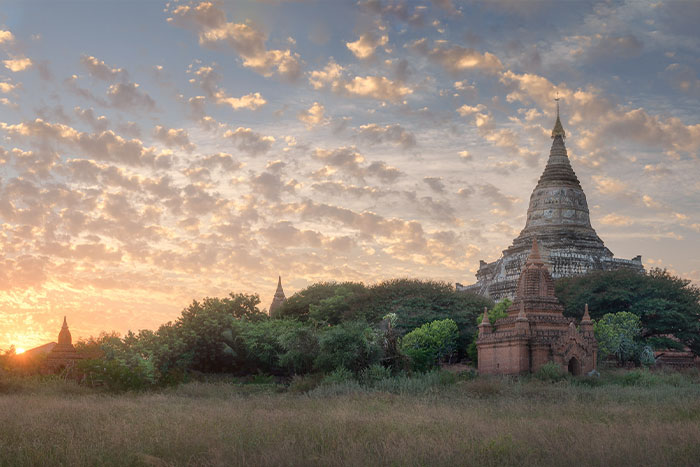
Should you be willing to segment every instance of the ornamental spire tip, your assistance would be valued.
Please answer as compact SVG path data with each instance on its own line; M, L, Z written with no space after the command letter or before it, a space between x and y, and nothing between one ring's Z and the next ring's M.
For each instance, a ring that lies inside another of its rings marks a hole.
M558 96L558 91L557 96L554 100L556 101L556 115L557 113L555 125L552 131L552 139L558 136L560 136L565 139L566 135L560 120L560 115L559 102L560 98Z

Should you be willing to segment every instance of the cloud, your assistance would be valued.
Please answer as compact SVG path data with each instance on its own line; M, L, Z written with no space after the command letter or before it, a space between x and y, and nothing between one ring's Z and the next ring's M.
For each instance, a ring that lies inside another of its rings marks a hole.
M11 31L7 30L0 30L0 44L5 44L10 43L14 41L14 36Z
M271 201L280 201L282 192L294 192L296 184L296 180L291 180L285 183L279 174L275 174L267 171L251 177L250 183L253 189L253 194L262 194L263 197Z
M188 134L186 130L182 129L167 128L157 124L153 131L153 137L168 147L178 147L190 153L194 150L195 145L190 142Z
M82 121L86 123L95 131L99 132L104 131L108 129L110 125L110 122L105 115L96 116L92 108L85 109L78 107L74 107L74 114Z
M404 174L399 169L392 167L381 161L375 161L366 166L364 165L365 159L357 150L355 146L348 147L340 147L333 150L329 150L317 148L312 153L312 158L322 161L327 166L323 174L333 173L327 167L340 170L344 173L360 180L368 176L377 178L384 183L393 183Z
M110 85L107 94L109 101L113 107L123 109L144 108L148 110L155 110L155 101L146 93L140 91L138 83L118 83Z
M495 212L495 214L508 213L516 203L520 201L517 197L509 196L502 193L499 188L490 183L486 183L479 186L479 193L485 198L491 201L492 206L497 207L499 212Z
M621 195L629 192L629 187L626 183L621 180L617 179L613 177L609 177L601 175L595 175L592 177L596 185L596 189L603 195Z
M19 58L15 58L4 60L3 61L4 66L8 69L13 72L17 72L22 71L32 66L32 60L26 57Z
M434 192L441 194L445 192L445 185L441 177L424 177L423 180Z
M440 65L448 71L452 73L459 73L468 70L476 70L483 71L487 73L495 73L503 69L503 65L497 57L489 52L481 53L471 48L466 48L456 45L450 46L444 41L435 41L432 48L428 47L427 39L423 38L408 44L408 48L421 55L425 56L431 61Z
M188 73L194 74L197 78L190 80L190 82L197 81L208 97L212 98L217 104L229 106L235 110L242 109L256 110L268 103L259 92L251 93L237 98L231 96L222 88L218 86L221 76L215 71L214 66L199 66L196 70L193 63L188 68ZM204 116L204 95L188 99L194 114Z
M235 160L231 154L225 153L218 153L205 156L201 159L201 165L210 169L219 168L226 171L233 171L237 170L244 165L240 162Z
M231 97L227 96L223 90L219 90L214 95L216 103L228 105L235 110L244 109L255 110L265 105L268 102L257 92L248 94L238 98Z
M119 79L127 79L127 72L121 68L113 68L107 65L104 61L100 60L93 56L83 55L80 60L81 64L85 67L90 75L100 80L113 82Z
M700 95L700 80L694 69L686 65L677 63L674 63L666 67L664 74L669 84L676 89L688 94L697 96Z
M276 75L288 81L295 81L301 74L301 60L299 55L288 50L269 50L264 46L268 36L258 29L251 23L238 23L228 22L224 11L211 2L201 2L196 5L178 5L171 9L168 21L187 28L193 29L198 32L200 45L212 47L223 43L229 46L240 55L243 60L243 66L250 68L266 77Z
M384 126L380 126L375 124L366 124L359 127L356 131L357 136L363 141L373 144L378 144L386 142L406 148L410 148L416 146L416 140L414 134L405 129L400 124L392 124Z
M383 101L396 102L413 93L413 89L406 85L389 79L383 76L364 76L344 77L344 68L331 59L323 69L309 72L309 82L314 89L328 89L337 94L349 97L371 98Z
M265 136L258 133L249 128L239 127L235 131L229 130L225 132L224 137L229 138L236 143L238 149L247 153L252 156L266 153L272 146L275 141L275 138L271 136Z
M394 82L383 76L357 76L342 85L342 89L348 96L369 97L385 101L397 101L412 93L412 89L404 85Z
M425 22L426 12L426 7L421 5L415 6L411 12L409 6L406 2L390 0L385 2L381 0L361 0L358 4L361 8L371 13L380 15L382 18L389 19L394 18L418 27L423 26Z
M5 93L9 93L15 90L18 86L18 85L7 82L0 82L0 92Z
M612 213L606 215L598 220L604 225L621 226L628 226L634 224L633 220L628 216Z
M463 151L459 151L458 154L460 158L460 160L465 161L469 161L473 159L473 155L467 150L461 150Z
M465 104L458 108L457 111L462 117L472 115L479 112L481 112L486 109L485 108L481 103L476 106L470 106Z
M373 57L377 47L386 45L388 41L388 34L377 35L369 31L368 33L362 34L358 40L353 42L347 42L346 45L349 50L359 59L368 59Z
M587 52L587 56L589 60L607 60L605 61L613 60L618 61L639 56L642 52L643 48L643 44L634 34L628 34L619 36L613 35L606 35L598 37Z
M141 141L137 139L128 140L116 134L110 130L94 133L80 132L69 126L62 124L46 122L38 118L32 121L11 125L0 122L0 128L11 136L30 140L35 144L40 144L52 141L56 143L63 144L75 149L79 149L91 158L96 160L113 161L131 165L142 165L167 168L172 162L172 156L165 154L157 154L153 148L145 147Z
M308 129L314 128L313 127L326 124L328 121L324 116L325 111L325 107L317 102L314 102L310 108L306 110L303 110L298 113L297 118L304 123Z

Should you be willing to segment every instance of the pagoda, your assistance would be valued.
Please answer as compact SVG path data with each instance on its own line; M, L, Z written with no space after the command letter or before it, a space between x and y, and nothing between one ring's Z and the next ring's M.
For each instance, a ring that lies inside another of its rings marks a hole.
M478 371L483 374L496 374L513 375L535 372L548 362L553 362L574 375L587 374L596 368L597 345L593 330L593 324L586 305L583 317L577 329L574 321L563 316L563 307L554 294L554 282L550 273L540 254L537 242L534 238L531 251L518 280L514 302L507 310L508 316L491 323L485 310L476 343L478 354Z
M630 260L615 258L613 254L604 244L591 225L586 197L578 179L571 166L564 141L566 136L559 114L559 103L557 98L557 117L551 136L553 140L547 164L530 198L525 227L497 261L489 263L482 260L476 273L477 283L467 286L457 283L457 289L490 297L496 300L515 297L518 278L530 250L533 239L537 238L540 246L551 269L551 274L554 279L584 274L590 271L613 270L623 268L644 271L640 255Z
M282 305L286 300L286 298L282 287L281 280L281 275L278 278L278 285L271 304L269 308L269 315L274 316L277 311Z
M72 337L67 324L65 315L63 324L58 336L58 342L51 350L48 354L44 366L44 372L54 373L71 368L75 365L76 361L82 358L75 349L72 343Z

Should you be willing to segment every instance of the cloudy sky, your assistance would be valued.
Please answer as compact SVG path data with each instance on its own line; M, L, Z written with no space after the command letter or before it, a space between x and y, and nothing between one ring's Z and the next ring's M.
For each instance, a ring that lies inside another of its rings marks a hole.
M372 282L395 277L419 277L471 284L480 259L495 261L524 225L528 199L548 157L556 94L560 95L568 152L588 198L593 226L617 258L641 254L646 267L661 267L700 282L700 164L697 157L700 146L700 3L675 1L581 2L495 0L486 3L458 0L238 1L230 2L4 1L0 13L0 247L0 348L33 346L55 339L65 314L75 337L95 335L101 331L152 328L175 318L192 299L236 292L259 293L266 309L280 273L288 295L316 281L341 280Z

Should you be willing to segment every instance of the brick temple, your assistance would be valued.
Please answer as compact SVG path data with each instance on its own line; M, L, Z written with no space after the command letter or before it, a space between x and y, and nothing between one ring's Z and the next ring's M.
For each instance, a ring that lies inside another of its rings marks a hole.
M559 117L559 108L557 100L557 119L551 135L553 140L547 164L530 198L525 227L509 248L503 251L501 258L489 264L482 260L476 274L477 282L469 287L456 283L456 289L491 297L497 301L515 296L517 281L530 249L533 239L536 238L548 264L553 278L568 277L598 270L613 270L623 268L644 271L640 255L630 260L616 258L604 244L591 225L586 197L578 179L571 166L564 142L566 135Z
M554 281L539 252L537 241L533 240L531 251L518 280L514 302L507 310L508 316L490 324L486 309L477 337L478 362L478 371L483 374L518 375L536 371L548 362L554 362L574 375L586 374L596 368L597 346L587 305L578 330L572 319L563 316L563 307L554 294Z
M82 359L75 349L72 343L72 337L67 324L66 317L64 317L63 324L58 336L58 343L52 347L51 351L47 355L47 357L43 365L42 372L47 373L56 373L65 370L69 370L73 368L78 360Z
M275 316L279 308L283 305L286 300L285 294L282 287L281 280L281 276L278 277L278 285L271 304L267 313L271 316Z

